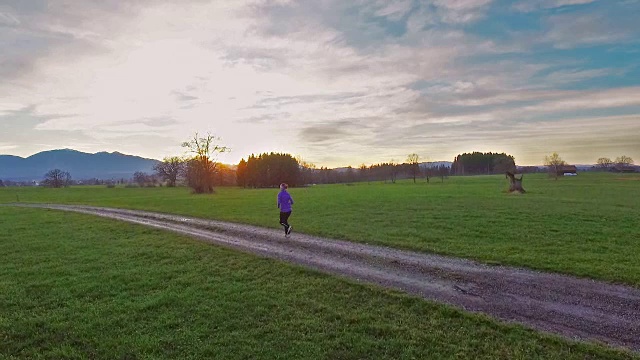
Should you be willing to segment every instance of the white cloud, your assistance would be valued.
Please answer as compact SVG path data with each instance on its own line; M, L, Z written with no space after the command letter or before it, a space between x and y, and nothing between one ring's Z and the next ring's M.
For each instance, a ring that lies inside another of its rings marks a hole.
M550 17L548 21L550 27L544 39L553 43L557 48L570 48L582 45L604 44L617 42L632 37L633 31L625 26L626 19L622 19L618 22L609 19L597 14L573 15L575 14L563 14Z
M13 150L18 148L18 145L12 144L6 144L0 143L0 151L8 151Z
M469 23L477 20L485 16L485 11L488 5L494 1L492 0L433 0L433 4L437 6L439 11L440 20L447 23L452 23L456 24L461 23Z
M565 93L563 97L529 106L522 107L522 110L526 112L546 112L569 111L588 109L594 109L613 108L631 106L640 106L640 87L632 87L628 88L621 88L593 91L569 91Z
M412 8L413 4L412 0L385 0L381 1L378 1L376 5L380 7L375 11L375 15L380 16L387 17L393 20L399 20L406 15L407 15Z
M441 7L456 11L461 11L474 10L485 6L491 3L494 0L434 0L434 4Z
M16 16L10 13L0 11L0 26L10 26L8 27L16 26L20 24L20 22Z
M589 69L571 68L569 69L565 69L553 71L549 73L545 76L545 83L549 86L560 85L564 85L576 82L597 78L623 74L625 69Z
M513 8L519 11L524 12L528 12L535 11L541 9L553 9L568 6L583 5L593 3L598 0L540 0L538 1L520 1L513 5Z

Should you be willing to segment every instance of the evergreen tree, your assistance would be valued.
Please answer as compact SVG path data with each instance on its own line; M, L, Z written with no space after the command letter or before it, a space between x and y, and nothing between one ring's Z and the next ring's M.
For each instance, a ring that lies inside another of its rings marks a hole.
M239 175L238 176L238 185L258 188L267 187L277 187L280 183L284 182L292 186L296 186L300 185L301 173L300 166L297 160L289 154L279 153L264 153L257 156L251 155L246 162L246 166L243 159L238 166Z

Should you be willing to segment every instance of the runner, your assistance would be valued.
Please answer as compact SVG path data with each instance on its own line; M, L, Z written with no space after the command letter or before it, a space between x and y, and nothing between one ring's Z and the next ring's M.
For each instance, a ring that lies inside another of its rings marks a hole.
M285 237L288 237L292 230L292 226L287 222L290 216L292 211L292 206L294 202L287 190L288 186L285 182L280 185L280 191L277 197L277 205L280 210L280 223L284 228L285 233Z

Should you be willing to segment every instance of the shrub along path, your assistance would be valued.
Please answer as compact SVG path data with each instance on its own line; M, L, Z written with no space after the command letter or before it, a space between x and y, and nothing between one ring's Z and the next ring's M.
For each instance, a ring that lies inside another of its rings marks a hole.
M279 259L321 271L400 290L471 311L484 313L507 322L515 322L574 339L594 340L640 352L640 289L567 276L501 266L490 266L471 261L327 239L301 234L285 238L282 231L232 223L139 211L81 206L31 204L21 206L46 208L91 214L185 234L209 242L271 258Z

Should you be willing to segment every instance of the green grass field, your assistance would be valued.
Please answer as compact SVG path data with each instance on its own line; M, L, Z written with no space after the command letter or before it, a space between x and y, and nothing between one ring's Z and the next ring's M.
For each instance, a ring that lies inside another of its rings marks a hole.
M523 195L505 194L506 182L503 176L453 177L444 182L418 183L404 181L396 184L358 183L352 186L342 185L315 186L290 190L296 202L291 220L295 230L329 237L476 259L487 263L513 265L600 279L640 286L640 262L636 260L640 245L640 176L632 174L585 173L575 177L562 178L556 181L542 174L525 176L524 186L529 192ZM219 188L216 195L192 195L186 188L135 188L76 187L65 189L21 188L0 188L0 202L14 202L18 196L22 202L47 202L95 205L149 210L277 227L276 189L260 189Z
M448 358L501 359L625 359L634 355L594 345L573 343L515 326L500 325L482 316L469 314L397 293L353 283L281 263L228 250L169 233L84 215L47 210L0 207L0 358L59 359L217 358L222 359L273 359L277 358L316 359L377 359L390 358L443 359ZM169 200L182 198L179 191L155 190L135 190L132 194L166 194ZM237 196L246 197L245 192L229 191L208 200ZM269 192L246 192L258 198ZM108 197L100 190L94 190L105 202ZM300 191L301 205L306 198ZM68 189L71 194L83 189ZM111 196L126 190L116 190ZM54 194L46 191L37 195Z

